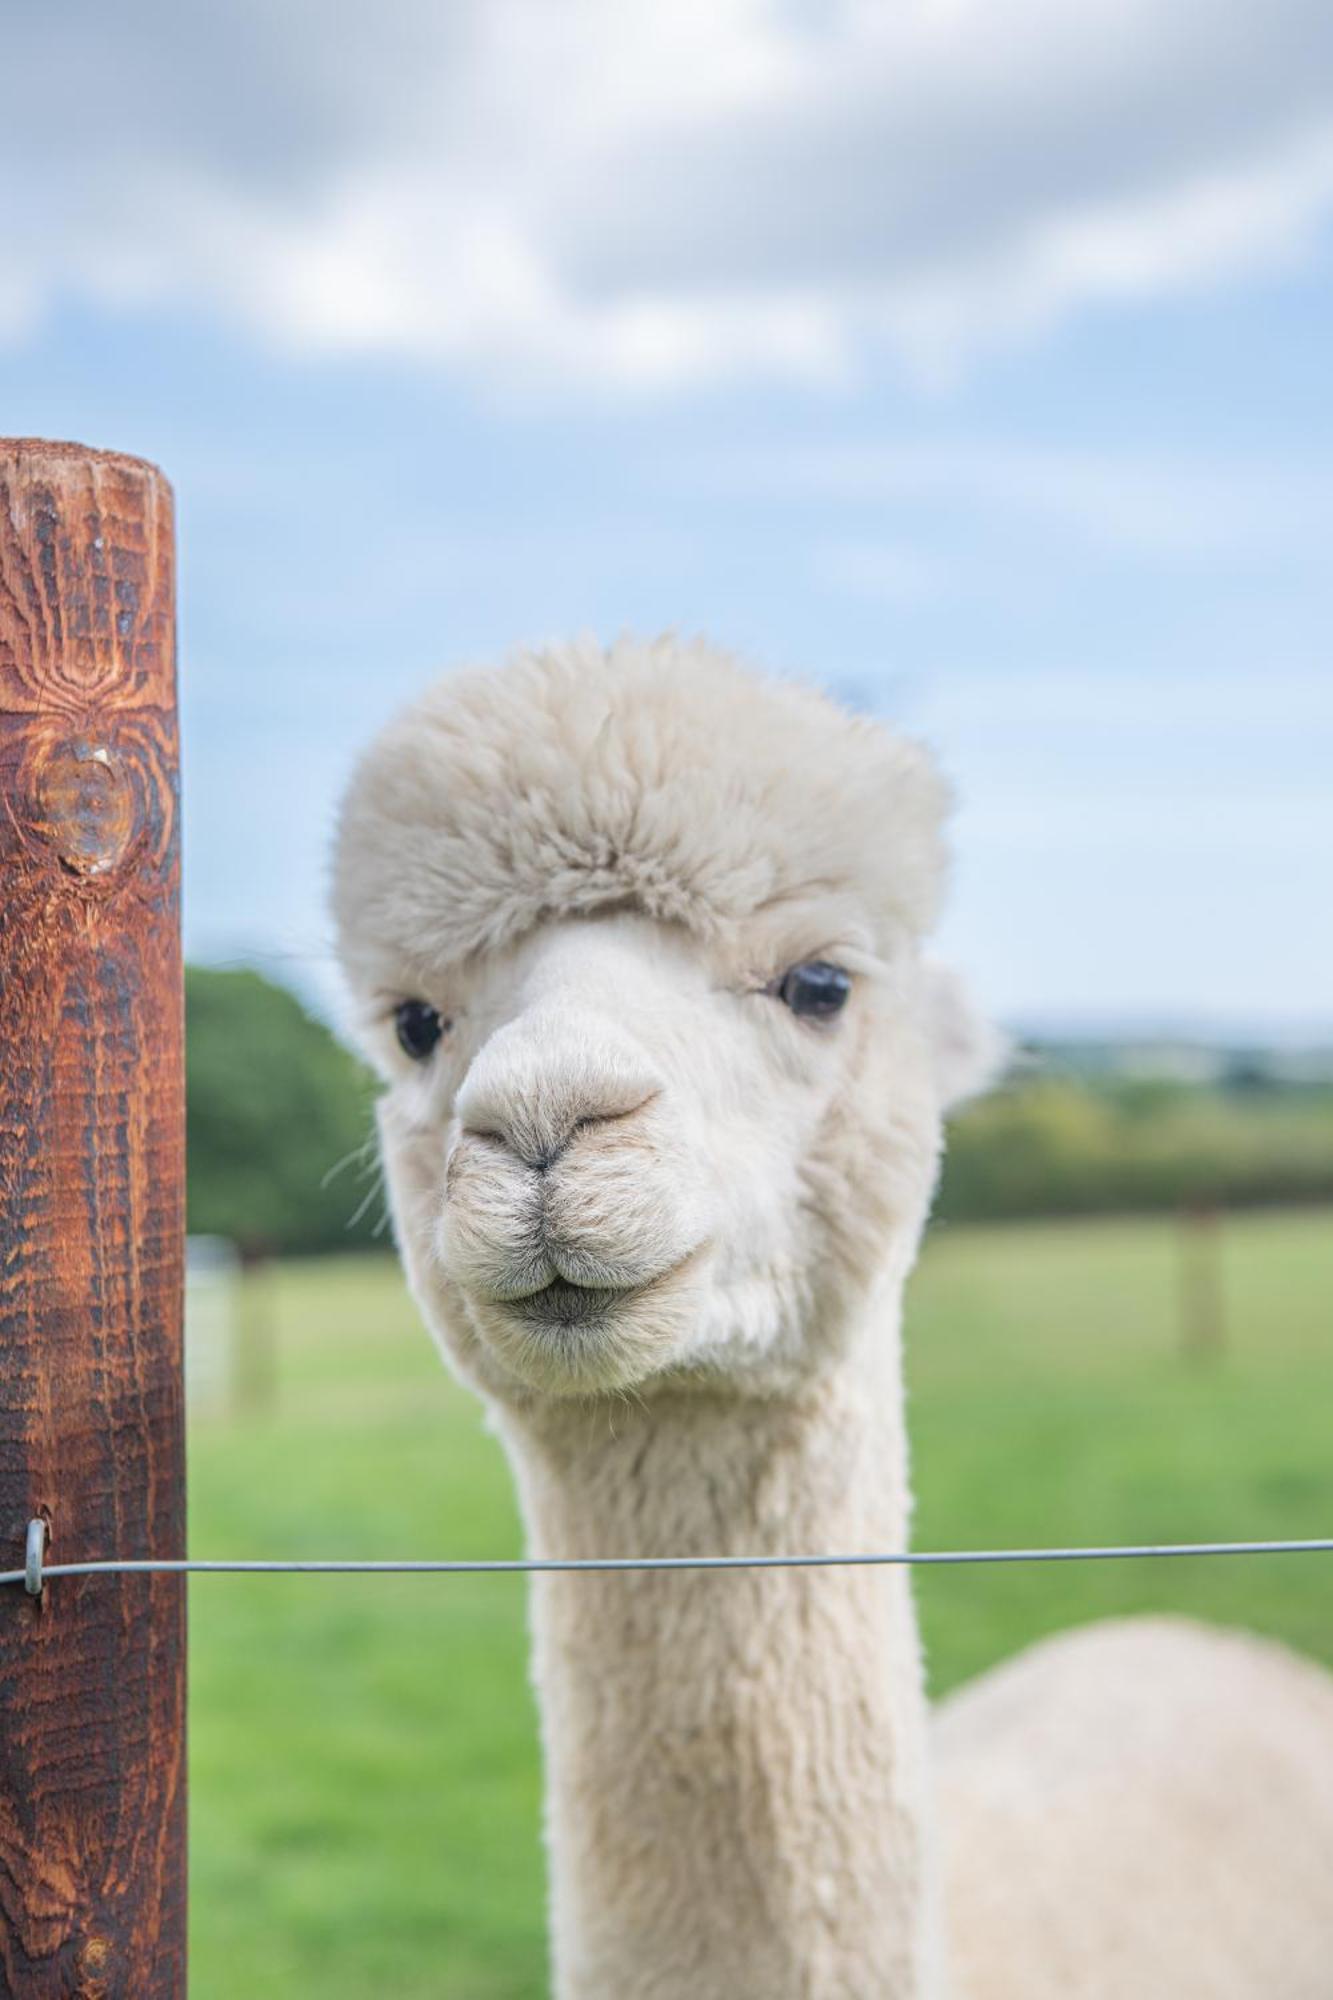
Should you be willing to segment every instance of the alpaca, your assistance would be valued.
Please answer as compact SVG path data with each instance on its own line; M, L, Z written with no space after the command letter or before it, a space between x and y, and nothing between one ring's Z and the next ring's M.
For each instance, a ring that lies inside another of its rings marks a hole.
M895 1550L907 1544L909 1500L899 1345L900 1299L933 1190L945 1107L981 1081L990 1051L957 986L921 956L943 890L945 789L925 751L797 686L763 682L705 646L669 640L556 650L444 681L384 732L360 763L340 815L334 915L362 1041L385 1081L378 1117L397 1236L416 1298L447 1360L482 1397L512 1463L533 1554L570 1557ZM1037 1647L928 1715L908 1573L866 1569L534 1575L533 1669L544 1733L555 1990L565 2000L1127 2000L1327 2000L1333 1985L1333 1679L1268 1644L1165 1619L1104 1624Z

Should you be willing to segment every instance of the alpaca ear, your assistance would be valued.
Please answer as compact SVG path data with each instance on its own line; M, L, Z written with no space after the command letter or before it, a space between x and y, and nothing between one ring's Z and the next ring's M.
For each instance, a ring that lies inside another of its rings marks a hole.
M924 965L926 1010L941 1107L946 1111L986 1090L1002 1073L1010 1054L1007 1038L977 1007L960 976L951 968L932 960Z

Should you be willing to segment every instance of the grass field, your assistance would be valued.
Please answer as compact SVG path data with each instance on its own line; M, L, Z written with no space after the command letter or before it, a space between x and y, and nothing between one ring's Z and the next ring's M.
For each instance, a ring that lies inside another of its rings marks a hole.
M536 1723L525 1679L523 1584L516 1578L221 1578L192 1585L192 1995L206 2000L538 2000L545 1990ZM920 1546L1275 1537L1333 1532L1333 1228L1328 1214L1270 1214L1231 1222L1223 1246L1228 1329L1225 1357L1206 1369L1180 1359L1177 1313L1179 1246L1171 1223L1099 1223L941 1231L930 1243L908 1299L908 1334ZM192 1429L192 1543L195 1554L516 1554L519 1538L506 1470L473 1405L443 1374L388 1260L285 1266L272 1279L279 1365L272 1409L250 1418L202 1417ZM924 1578L920 1593L933 1685L940 1691L1044 1631L1110 1613L1167 1606L1272 1631L1333 1662L1333 1557L961 1570Z

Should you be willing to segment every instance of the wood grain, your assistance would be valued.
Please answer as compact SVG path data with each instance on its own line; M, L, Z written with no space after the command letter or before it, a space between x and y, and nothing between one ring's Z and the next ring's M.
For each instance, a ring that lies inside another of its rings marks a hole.
M0 441L0 1567L21 1561L26 1520L40 1511L50 1522L49 1560L185 1552L181 1333L184 1144L172 500L161 474L135 459L35 441ZM184 1994L184 1582L177 1577L54 1579L40 1603L14 1588L0 1593L0 1991L19 2000L167 2000Z

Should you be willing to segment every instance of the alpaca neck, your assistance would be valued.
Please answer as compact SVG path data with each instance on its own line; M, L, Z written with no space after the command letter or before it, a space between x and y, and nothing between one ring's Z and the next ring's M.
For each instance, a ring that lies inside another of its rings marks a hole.
M569 2000L916 2000L933 1991L926 1887L924 1714L916 1630L907 1574L899 1568L538 1575L533 1581L534 1668L545 1738L556 1992ZM799 1395L769 1401L687 1392L593 1413L586 1407L505 1420L535 1554L567 1556L871 1551L904 1547L908 1512L895 1310L891 1325L869 1329L844 1361Z

